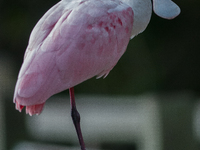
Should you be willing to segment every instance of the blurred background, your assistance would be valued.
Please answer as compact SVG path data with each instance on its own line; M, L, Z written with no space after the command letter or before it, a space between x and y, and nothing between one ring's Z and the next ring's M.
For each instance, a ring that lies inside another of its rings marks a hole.
M153 13L150 23L145 31L130 41L126 52L115 67L105 79L97 79L93 78L82 83L74 88L77 96L77 106L80 111L82 118L82 128L88 150L122 150L200 150L200 94L200 53L199 49L200 45L200 31L199 27L200 21L200 0L175 0L181 9L181 14L173 20L166 20L159 17ZM70 116L69 98L68 91L64 91L48 100L43 112L40 116L35 116L31 117L15 110L15 106L12 101L14 89L18 73L23 60L23 56L27 45L30 33L37 22L48 9L58 2L58 0L0 0L0 64L0 150L23 150L32 149L36 150L43 149L79 149L76 136Z

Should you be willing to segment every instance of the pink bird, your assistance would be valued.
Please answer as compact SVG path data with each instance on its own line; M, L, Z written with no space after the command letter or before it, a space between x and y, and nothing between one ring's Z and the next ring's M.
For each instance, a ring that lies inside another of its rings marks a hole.
M125 51L130 39L144 31L150 21L152 10L151 0L61 0L48 11L39 21L34 28L30 36L29 42L25 54L23 63L17 79L14 95L14 102L16 105L16 109L21 112L24 106L26 106L26 112L30 115L41 113L47 99L53 95L67 89L70 91L71 111L72 118L74 123L82 150L86 150L80 128L80 116L76 108L74 96L74 86L82 82L95 76L98 78L107 76L110 71L116 64ZM180 13L180 9L175 3L170 0L153 0L153 11L159 16L167 19L171 19L175 17Z

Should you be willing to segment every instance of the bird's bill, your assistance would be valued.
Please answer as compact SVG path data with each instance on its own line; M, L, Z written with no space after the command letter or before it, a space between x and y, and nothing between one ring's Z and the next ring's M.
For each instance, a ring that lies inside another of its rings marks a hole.
M167 19L172 19L179 15L180 14L180 10L179 6L174 3L173 1L169 0L153 0L153 9L155 13L156 14L161 17Z

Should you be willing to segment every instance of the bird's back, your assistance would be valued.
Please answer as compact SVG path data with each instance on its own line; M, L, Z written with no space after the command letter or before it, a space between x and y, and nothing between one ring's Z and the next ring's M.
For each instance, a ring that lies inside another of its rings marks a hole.
M79 0L75 1L62 1L57 4L46 13L37 24L33 30L30 37L29 44L26 51L23 64L21 68L15 90L14 101L17 101L21 105L25 106L43 103L52 95L74 86L94 76L102 76L107 75L114 66L125 51L130 38L133 22L133 11L129 6L119 1L107 0Z

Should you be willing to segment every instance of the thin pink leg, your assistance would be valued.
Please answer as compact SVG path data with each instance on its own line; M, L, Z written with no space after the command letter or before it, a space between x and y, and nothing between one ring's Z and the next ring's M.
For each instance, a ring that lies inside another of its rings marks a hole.
M85 146L81 130L80 123L80 115L76 108L75 98L74 93L74 89L73 87L69 89L70 96L71 108L71 116L76 130L78 137L81 148L81 150L86 150L85 147Z

